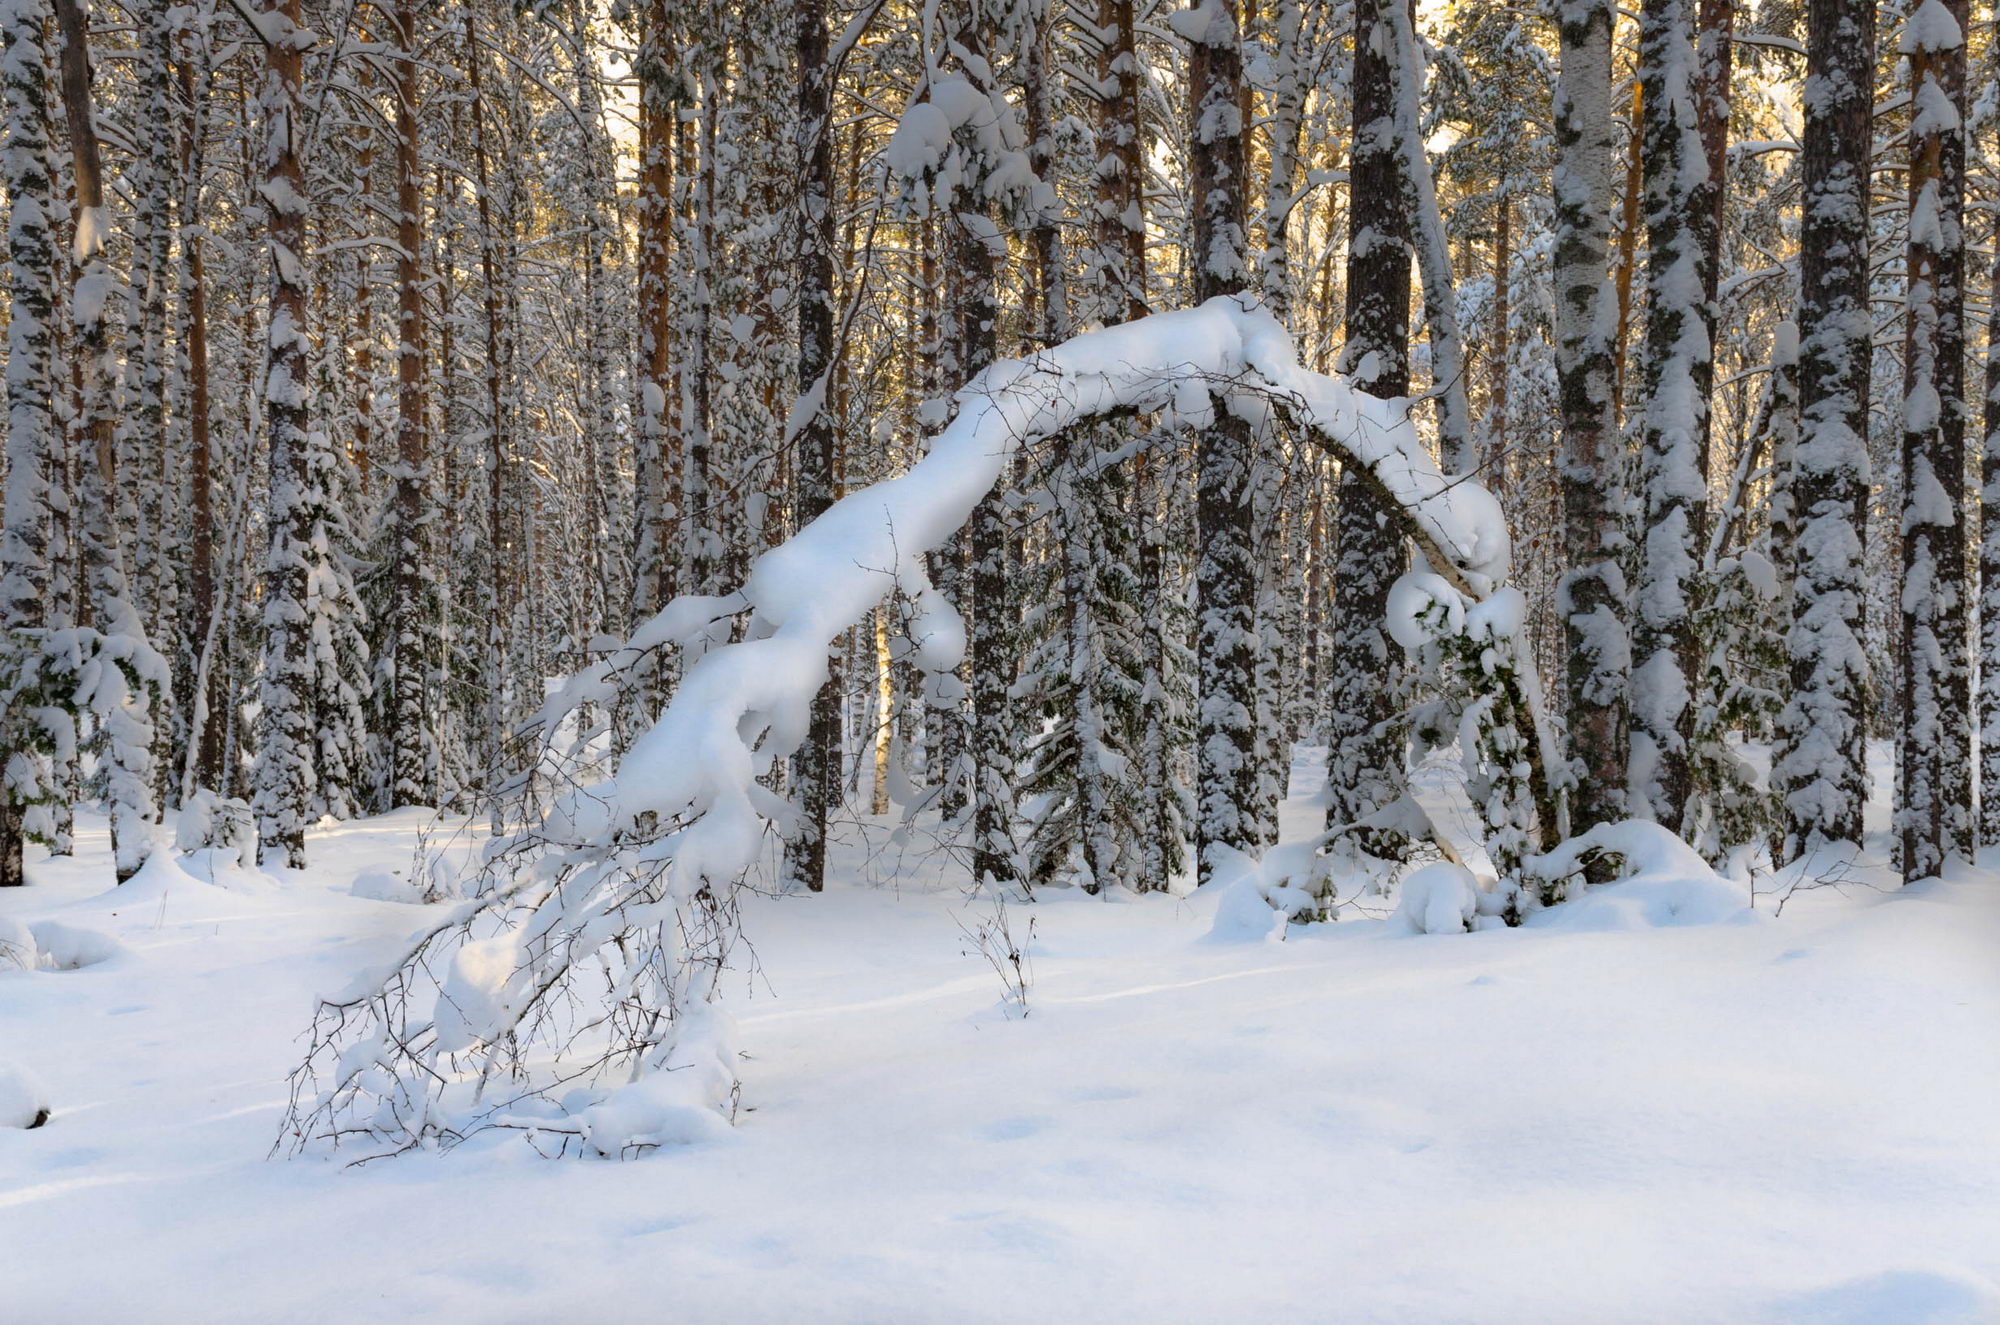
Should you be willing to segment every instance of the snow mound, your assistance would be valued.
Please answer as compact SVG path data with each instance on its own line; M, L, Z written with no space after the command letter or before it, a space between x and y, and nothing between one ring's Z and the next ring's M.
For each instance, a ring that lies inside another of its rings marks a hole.
M244 892L263 891L253 886L267 877L227 866L216 870L217 882L209 883L190 871L187 865L202 866L202 859L190 858L185 863L170 851L155 851L131 880L89 900L88 906L110 905L115 912L147 906L163 920L205 919L241 913ZM227 857L226 850L197 852L199 858ZM225 879L242 886L222 886Z
M14 1128L31 1129L43 1125L49 1117L48 1095L40 1081L24 1069L0 1061L0 1128Z
M254 853L247 865L238 847L220 846L198 849L183 857L179 863L182 870L197 882L210 884L219 889L237 893L269 893L278 886L278 881L255 866Z
M104 963L123 954L126 950L116 939L97 931L51 921L41 921L29 926L43 969L75 970Z
M97 965L123 954L126 950L115 939L97 931L51 921L42 921L26 924L10 917L0 916L0 971L67 971Z
M1417 869L1401 882L1398 905L1391 920L1413 934L1465 933L1472 928L1479 908L1480 890L1475 876L1461 865L1441 861Z
M1600 854L1620 859L1624 876L1612 883L1590 887L1578 896L1530 916L1526 924L1584 930L1629 929L1731 922L1754 917L1748 886L1717 874L1697 852L1671 831L1649 821L1630 820L1600 825L1527 862L1527 871L1536 877L1554 879L1577 874L1586 859Z
M363 870L355 876L349 889L351 896L380 901L414 904L423 902L420 890L408 880L393 871L372 868Z

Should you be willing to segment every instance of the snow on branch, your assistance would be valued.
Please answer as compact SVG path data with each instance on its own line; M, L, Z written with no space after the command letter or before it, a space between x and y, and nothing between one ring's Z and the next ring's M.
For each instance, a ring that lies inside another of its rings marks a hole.
M733 1109L735 1084L726 1022L714 1000L735 940L734 890L792 809L764 780L807 736L812 700L827 678L829 642L896 590L914 604L914 662L937 679L949 675L966 650L963 622L926 578L922 554L945 543L995 487L1016 450L1108 413L1168 410L1197 423L1221 405L1248 414L1281 409L1391 495L1431 567L1473 598L1483 598L1507 573L1508 540L1498 503L1478 485L1439 473L1408 418L1408 402L1381 401L1299 366L1289 336L1263 308L1226 298L1079 336L1028 359L994 363L958 393L956 417L909 472L849 494L785 543L762 555L737 594L673 602L605 661L581 675L537 719L549 731L580 705L618 703L619 678L639 655L672 642L694 656L660 718L633 741L611 779L562 791L539 822L489 844L474 895L421 937L386 977L321 1004L279 1145L292 1150L364 1137L375 1153L455 1144L488 1127L530 1132L552 1149L617 1156L705 1134ZM715 625L748 614L734 643Z

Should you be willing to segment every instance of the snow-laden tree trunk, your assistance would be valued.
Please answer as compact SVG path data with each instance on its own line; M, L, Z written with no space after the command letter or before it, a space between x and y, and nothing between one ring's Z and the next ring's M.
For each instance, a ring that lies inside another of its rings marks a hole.
M481 666L485 787L492 831L499 835L505 823L500 791L505 774L507 680L506 647L514 586L505 555L510 423L505 381L510 365L506 344L510 332L503 305L500 241L492 196L488 145L489 110L484 91L485 50L481 47L476 13L469 8L464 15L464 63L468 74L484 334L483 386L486 421L483 605L486 615ZM650 397L655 422L665 397ZM658 318L665 320L664 288L655 290L662 300ZM642 412L641 432L647 431Z
M81 388L77 431L84 450L77 467L76 522L93 628L128 654L151 653L143 621L131 601L125 566L122 522L114 515L117 487L113 386L115 378L109 308L116 281L105 253L108 223L92 100L86 17L81 0L57 0L56 11L62 42L60 64L76 201L72 256L78 268L70 303ZM116 879L121 883L137 872L146 854L149 823L155 817L152 709L161 696L138 687L127 700L99 713L94 740L104 763Z
M1258 634L1257 675L1257 834L1260 845L1275 845L1279 836L1279 809L1288 788L1292 731L1287 721L1285 697L1297 654L1287 624L1297 621L1299 605L1288 581L1283 494L1287 478L1275 438L1260 436L1254 477L1253 520L1258 540L1256 617ZM1290 259L1291 217L1299 184L1301 134L1308 95L1304 14L1298 0L1281 0L1273 7L1266 70L1270 108L1268 124L1268 170L1258 215L1264 238L1256 277L1266 306L1283 324L1292 325L1293 275Z
M1170 520L1162 511L1162 461L1142 453L1133 463L1129 535L1139 619L1135 632L1139 700L1133 770L1139 827L1134 875L1138 889L1164 891L1184 865L1190 815L1182 762L1188 719L1179 697L1184 675L1185 636L1176 632L1177 613L1165 569ZM1098 30L1102 37L1096 71L1100 92L1092 249L1086 257L1101 304L1095 314L1106 325L1142 318L1149 312L1146 240L1147 119L1142 102L1143 70L1137 56L1135 0L1099 0Z
M120 409L120 449L127 458L138 526L126 532L142 552L133 558L134 593L150 638L162 641L176 677L169 693L161 696L154 718L154 795L170 807L178 803L178 785L168 774L177 764L174 746L186 711L175 706L189 671L179 569L183 562L184 507L179 498L185 453L168 434L169 360L169 292L176 284L173 265L177 120L171 100L171 51L175 21L170 0L147 0L136 6L137 38L136 76L145 92L136 110L153 131L143 134L136 159L125 175L133 194L131 284L132 325L128 329L125 363L126 390Z
M0 656L13 657L4 646L47 621L46 599L50 589L50 499L59 437L53 411L52 356L55 332L57 240L51 225L54 192L49 170L46 132L48 105L43 43L47 14L40 0L0 0L0 98L4 98L4 122L0 127L0 179L8 202L7 459L3 508L0 512ZM0 886L23 885L24 796L34 772L12 703L0 717ZM21 678L0 674L0 692L10 692Z
M183 719L186 732L181 792L184 799L200 787L220 791L224 776L224 735L228 703L227 668L221 655L223 603L219 593L235 568L224 564L218 577L215 489L221 478L211 416L207 259L208 237L202 205L208 116L208 96L196 94L195 66L199 61L207 73L207 43L187 40L176 74L188 115L180 150L180 190L178 203L182 252L179 266L181 354L185 366L184 427L188 448L190 512L188 635L194 650Z
M1349 163L1350 227L1342 366L1362 391L1387 400L1407 395L1410 381L1409 346L1411 315L1409 226L1397 125L1399 77L1392 10L1404 0L1357 0L1353 97L1353 136ZM1339 490L1334 624L1327 665L1329 686L1327 795L1330 823L1355 823L1382 809L1402 793L1402 745L1391 727L1398 708L1397 659L1383 628L1390 587L1404 570L1405 554L1383 497L1364 477L1344 467Z
M1214 419L1201 432L1198 451L1196 596L1197 724L1197 860L1200 882L1210 882L1227 851L1254 852L1257 848L1257 659L1254 503L1251 490L1257 458L1252 423L1214 396ZM1196 300L1238 293L1250 282L1244 212L1248 149L1242 111L1242 49L1236 0L1199 0L1176 19L1176 28L1189 43L1192 251L1190 261Z
M625 624L631 591L623 512L629 505L615 409L614 345L620 331L613 297L618 278L614 266L622 236L615 162L605 122L598 48L590 4L578 4L573 8L570 39L581 159L577 165L584 223L579 240L582 255L584 324L580 369L585 396L581 409L590 492L584 527L593 575L585 621L592 636L614 632Z
M1457 312L1456 288L1449 247L1425 142L1421 105L1424 85L1424 59L1414 28L1414 5L1384 4L1377 10L1389 47L1389 91L1395 150L1401 166L1398 182L1423 294L1424 317L1431 357L1432 393L1436 396L1439 443L1444 466L1452 472L1471 473L1477 462L1467 391L1465 350Z
M257 807L265 858L277 853L291 869L305 866L304 833L316 777L314 742L316 673L307 601L313 559L311 515L305 495L312 481L307 407L309 339L305 271L308 219L297 133L303 43L299 0L269 0L259 14L267 43L256 106L261 136L262 194L268 220L271 313L266 343L263 408L269 447L269 554L265 569L263 670L257 774Z
M715 590L721 550L713 501L713 368L716 356L715 258L716 123L720 113L719 66L724 55L721 35L703 31L688 46L699 96L696 120L682 119L683 176L687 196L681 244L689 289L680 346L682 392L680 430L683 448L680 481L681 592L708 593Z
M425 368L426 344L422 253L424 238L418 127L420 66L415 0L399 0L387 12L393 51L394 150L397 317L397 372L396 467L390 516L390 598L385 640L390 690L385 706L390 808L428 804L433 800L425 726L429 703L429 661L439 623L429 610L433 600L428 546L432 535Z
M1901 526L1903 537L1901 608L1903 718L1898 733L1897 829L1905 881L1934 876L1950 858L1969 858L1972 835L1969 665L1964 494L1963 316L1963 1L1925 0L1906 24L1900 50L1908 59L1912 106L1909 134L1909 233L1902 448Z
M674 119L677 88L672 67L672 9L667 0L649 0L639 9L640 37L634 64L638 93L640 170L636 202L638 303L637 382L635 397L635 510L637 525L632 561L633 591L629 619L633 625L653 615L674 595L677 546L675 536L679 473L678 436L669 409L673 389L672 350L673 307L671 251L674 210Z
M797 321L799 398L786 429L795 435L795 502L801 526L819 517L835 500L835 428L826 397L834 358L834 282L833 259L835 208L832 156L832 71L829 64L824 0L797 0L795 15L798 70L797 144L799 159ZM813 702L810 734L792 761L792 775L800 813L784 847L783 879L816 892L824 888L828 813L839 796L841 748L839 668L831 665L830 675Z
M1712 316L1701 230L1713 211L1713 188L1700 131L1692 0L1647 0L1642 13L1640 46L1645 222L1647 232L1645 409L1640 457L1641 543L1632 612L1634 661L1629 690L1631 715L1629 813L1680 831L1691 792L1690 743L1695 715L1692 693L1701 659L1692 623L1700 557L1706 526L1706 478L1704 448L1713 371Z
M969 566L962 581L967 591L960 608L969 618L969 683L971 711L962 758L972 809L972 875L978 885L996 887L1016 882L1011 829L1013 798L1010 776L1013 754L1009 734L1008 696L1015 658L1010 595L1005 562L1009 532L1007 514L996 487L973 513L967 543ZM987 217L967 209L950 222L951 258L961 297L953 320L958 336L956 359L962 372L976 375L997 359L999 306L998 267L1005 245Z
M1799 325L1800 432L1793 469L1791 506L1797 523L1793 609L1789 625L1790 695L1781 719L1784 751L1773 772L1786 820L1782 857L1794 860L1834 843L1860 843L1870 786L1866 758L1866 714L1869 668L1862 639L1866 601L1864 544L1869 500L1868 406L1872 328L1868 304L1869 189L1875 38L1875 0L1811 0L1808 15L1808 80L1804 97Z
M2000 320L1989 312L1984 367L1984 396L1980 483L1978 744L1980 757L1978 846L2000 846ZM2000 308L2000 222L1996 222L1988 310Z
M1571 826L1578 832L1625 817L1625 690L1630 658L1620 520L1621 451L1616 398L1616 288L1609 278L1611 207L1615 188L1617 131L1611 110L1613 7L1609 0L1568 0L1559 10L1560 74L1554 94L1558 160L1555 168L1554 313L1562 437L1560 463L1564 540L1569 563L1558 585L1558 608L1565 626L1565 692L1572 783Z
M1143 620L1134 555L1131 466L1099 462L1130 442L1132 420L1117 419L1072 430L1061 439L1047 472L1050 538L1060 563L1056 574L1034 575L1032 560L1015 591L1027 602L1031 655L1014 702L1022 717L1043 720L1030 741L1017 797L1038 807L1026 823L1025 857L1032 882L1070 881L1099 894L1164 887L1167 878L1146 869L1147 795L1138 757L1145 704L1143 651L1153 623ZM1090 227L1075 245L1080 277L1067 280L1060 202L1051 190L1031 202L1039 317L1031 338L1035 348L1064 342L1074 331L1070 294L1075 292L1077 316L1109 325L1125 320L1129 305L1124 279L1137 195L1131 191L1123 154L1136 142L1135 107L1121 102L1133 80L1114 62L1122 23L1131 23L1130 4L1099 9L1106 39L1098 49L1097 77L1060 78L1046 2L1029 5L1033 31L1023 35L1020 66L1030 162L1038 179L1050 180L1057 165L1063 96L1080 91L1092 104L1097 153L1091 175ZM1057 598L1043 601L1053 580Z
M1707 208L1694 217L1691 224L1704 259L1704 297L1708 305L1712 338L1719 311L1717 305L1718 289L1727 246L1724 227L1728 197L1728 151L1730 136L1735 25L1738 0L1695 0L1697 29L1696 44L1697 82L1695 95L1697 116L1707 174L1706 184ZM1702 468L1705 475L1714 467L1711 460L1713 411L1705 421L1701 447Z

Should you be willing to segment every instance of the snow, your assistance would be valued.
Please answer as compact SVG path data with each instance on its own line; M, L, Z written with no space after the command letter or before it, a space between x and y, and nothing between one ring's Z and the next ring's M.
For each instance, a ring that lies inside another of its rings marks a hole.
M75 215L76 224L72 244L72 257L79 263L87 262L103 253L108 229L104 207L77 207ZM79 297L83 297L84 281L94 281L93 292L89 297L92 301L87 308L79 308L74 315L78 325L88 325L101 316L103 301L112 279L107 273L97 272L79 280Z
M1907 55L1919 52L1937 53L1956 49L1965 43L1962 29L1948 6L1941 0L1925 0L1906 22L1898 47L1899 53Z
M0 1129L28 1129L43 1125L49 1106L48 1094L39 1080L23 1069L0 1060Z
M2000 1156L1985 1103L2000 1095L1999 876L1981 871L1896 892L1873 856L1849 872L1855 886L1801 892L1765 922L1630 929L1554 924L1409 940L1379 900L1333 925L1291 926L1282 943L1209 943L1227 893L1106 903L1058 891L1033 906L1031 1016L1007 1017L1000 983L965 943L959 921L978 922L948 863L837 843L829 891L815 898L743 898L760 970L729 976L743 1091L735 1128L622 1164L545 1160L506 1140L347 1168L335 1160L267 1160L311 1001L393 961L414 928L445 911L350 896L358 874L407 869L421 814L312 829L310 869L222 889L155 856L137 881L112 891L102 817L83 815L76 861L30 856L31 887L0 895L0 917L94 931L128 949L120 960L75 970L0 973L0 1094L30 1072L45 1081L54 1117L39 1131L0 1130L0 1230L10 1320L635 1319L873 1322L1314 1318L1366 1321L1982 1322L2000 1302ZM1694 864L1626 841L1656 877ZM1297 799L1285 814L1294 839L1315 822Z
M1540 877L1559 878L1577 871L1586 858L1600 851L1616 857L1623 867L1618 882L1588 889L1583 896L1532 915L1527 923L1578 929L1607 929L1754 921L1748 886L1715 873L1695 850L1667 829L1648 821L1630 820L1596 826L1529 864L1529 869Z
M1392 920L1414 934L1451 934L1469 932L1477 915L1480 891L1476 877L1462 866L1451 862L1440 862L1419 868L1401 881L1399 899Z

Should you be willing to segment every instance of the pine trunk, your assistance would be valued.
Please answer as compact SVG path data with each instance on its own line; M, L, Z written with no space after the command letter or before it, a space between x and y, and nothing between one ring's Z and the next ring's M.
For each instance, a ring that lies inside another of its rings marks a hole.
M311 625L307 617L309 519L304 493L312 482L307 434L308 338L305 275L307 219L295 124L300 101L299 0L269 0L261 18L269 38L257 106L264 140L262 193L268 209L271 311L265 363L264 413L269 449L271 547L267 568L258 806L266 857L276 851L291 869L305 866L304 832L314 781L314 672Z
M7 460L3 514L0 518L0 657L27 646L22 634L46 625L51 576L50 510L59 435L54 414L53 348L57 309L55 273L57 242L49 221L55 204L46 137L48 103L43 47L46 12L38 0L7 0L0 4L0 97L4 98L6 152L0 153L0 178L8 201ZM16 798L15 778L0 782L0 888L25 884L23 855L26 808ZM12 760L25 743L26 732L15 726L27 717L10 706L0 717L0 759Z
M1909 239L1903 423L1901 650L1903 704L1898 739L1897 827L1905 881L1935 876L1951 858L1969 859L1972 839L1969 658L1965 573L1963 354L1963 1L1926 0L1905 31L1913 112L1909 135Z
M421 263L423 242L421 175L417 121L419 68L414 0L401 0L388 13L397 53L394 59L395 142L398 411L396 429L397 469L394 482L391 603L388 627L392 688L388 701L387 747L390 764L390 808L426 804L432 797L425 726L430 641L439 624L429 611L427 542L429 538L424 306Z
M1803 858L1834 843L1859 844L1870 786L1866 757L1868 670L1862 637L1867 593L1864 549L1869 503L1868 415L1872 323L1869 308L1869 193L1875 38L1875 0L1811 0L1808 12L1808 90L1804 101L1799 326L1800 435L1793 470L1791 506L1797 526L1793 611L1788 637L1790 696L1781 720L1785 751L1773 773L1785 810L1784 860Z

